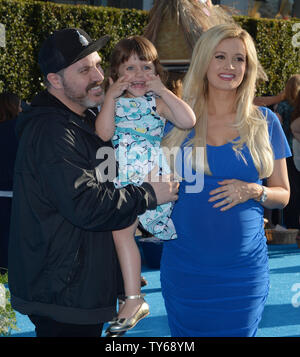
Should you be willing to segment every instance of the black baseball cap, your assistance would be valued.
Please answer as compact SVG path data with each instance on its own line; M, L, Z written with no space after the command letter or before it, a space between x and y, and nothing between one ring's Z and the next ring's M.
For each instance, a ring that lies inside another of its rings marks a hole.
M49 73L56 73L94 52L99 50L106 45L110 37L107 34L94 42L84 30L77 28L68 28L56 31L45 40L39 52L38 61L41 71L45 77Z

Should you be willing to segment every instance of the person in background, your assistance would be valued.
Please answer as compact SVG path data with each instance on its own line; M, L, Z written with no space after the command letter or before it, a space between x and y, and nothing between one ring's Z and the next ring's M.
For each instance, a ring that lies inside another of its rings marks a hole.
M294 137L294 139L296 139L299 143L300 141L300 116L296 118L294 119L296 120L292 121L291 126L291 130ZM298 169L299 171L299 168Z
M295 110L300 92L300 74L294 74L289 79L286 84L284 92L285 100L280 102L275 109L275 112L279 118L291 149L293 153L293 135L291 129L292 116ZM295 165L294 158L290 156L287 160L287 164L291 195L289 203L284 209L282 223L287 228L300 228L298 216L297 212L299 211L300 203L299 196L300 198L300 174Z
M278 104L285 99L285 96L284 91L282 91L276 95L272 96L259 96L255 97L253 103L258 106L273 107Z
M268 294L269 282L268 252L263 225L264 208L283 208L289 201L289 185L285 158L291 154L288 144L277 116L268 109L253 105L257 75L258 61L254 41L248 33L236 24L222 24L207 30L199 39L194 49L190 66L183 83L183 98L194 110L197 119L195 127L191 130L171 129L161 143L169 149L180 146L192 150L190 155L182 155L186 151L180 150L181 160L177 160L174 166L179 175L183 175L179 193L180 198L174 206L172 217L179 238L164 243L161 261L161 282L171 333L173 337L246 337L255 336ZM193 168L193 177L198 187L185 173L185 168ZM199 184L201 176L203 185Z
M272 96L256 97L254 99L254 104L260 106L268 106L274 111L280 120L291 149L294 156L294 150L292 147L293 136L291 130L291 118L295 105L297 96L300 91L300 74L295 74L290 77L285 86L285 89L277 95ZM289 178L291 195L290 196L290 201L283 211L276 211L265 210L266 215L271 225L274 225L273 221L285 226L288 228L299 228L299 221L296 212L299 208L300 203L298 198L300 193L299 174L295 166L295 161L294 157L288 157L287 162L288 174Z
M296 102L297 97L300 92L300 74L293 74L288 80L285 86L284 93L284 100L280 101L274 110L279 118L288 141L291 147L292 134L290 128L291 120L291 115L294 110Z
M8 280L12 308L28 316L35 326L37 337L101 337L103 323L115 317L118 294L123 294L122 279L111 231L125 228L135 222L138 215L161 204L177 199L178 183L170 180L170 175L164 175L162 182L145 182L139 187L130 185L120 189L115 188L113 182L117 170L112 144L101 140L95 132L95 121L96 113L92 110L104 102L102 85L104 78L99 51L108 41L109 37L105 36L95 41L83 29L69 28L56 31L45 40L39 51L39 64L47 89L33 98L29 107L20 114L16 125L19 143L15 167L8 264Z
M295 103L295 108L292 114L291 119L291 124L290 126L293 137L292 140L293 160L297 173L296 179L297 179L297 185L298 191L296 191L295 204L297 201L298 205L297 203L295 207L296 212L294 212L296 221L298 216L298 227L297 225L295 226L299 228L300 222L300 189L299 191L300 183L300 93L299 91L297 99Z
M13 172L18 144L15 130L16 118L20 111L22 111L20 98L16 93L4 92L0 94L0 173L0 251L0 272L2 273L6 272L8 264L8 246L10 222L12 189L13 185Z
M293 136L292 146L293 152L293 157L295 166L298 172L300 172L300 116L291 122L291 129ZM298 203L300 199L298 195ZM298 207L298 212L299 210L299 205ZM300 184L300 181L297 182Z
M297 97L297 98L295 102L295 107L293 113L292 111L291 120L291 124L290 126L293 137L293 139L295 139L300 142L300 101L300 90Z
M278 3L278 12L275 17L275 18L284 19L288 19L291 17L292 11L292 4L293 0L279 0Z

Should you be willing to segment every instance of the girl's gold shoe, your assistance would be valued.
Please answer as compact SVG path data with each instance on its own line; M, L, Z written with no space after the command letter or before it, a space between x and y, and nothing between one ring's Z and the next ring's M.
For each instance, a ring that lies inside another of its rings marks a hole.
M108 331L106 333L106 337L122 337L126 332L126 331L124 332L112 333Z
M144 300L135 314L129 318L122 318L112 321L108 328L106 330L106 337L116 337L120 336L124 333L132 328L142 319L146 317L149 313L149 306ZM137 295L125 296L125 299L140 299L144 297L144 294L140 294L142 295Z

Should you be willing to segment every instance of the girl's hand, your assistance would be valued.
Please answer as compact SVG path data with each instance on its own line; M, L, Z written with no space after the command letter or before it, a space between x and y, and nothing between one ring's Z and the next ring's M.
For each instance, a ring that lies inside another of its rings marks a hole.
M128 89L130 83L129 80L128 76L125 75L118 78L119 79L115 82L114 83L111 77L109 77L109 88L106 93L106 97L110 97L114 100L122 95L124 91Z
M161 96L162 93L166 88L161 81L160 76L158 75L152 74L148 74L150 75L147 75L146 85L147 87L147 91L153 91L156 95Z
M261 193L261 186L255 183L250 183L235 179L230 179L228 180L224 180L218 183L222 186L209 192L212 197L207 201L212 202L219 200L222 200L213 205L214 209L223 206L220 211L225 211L239 204L247 201L250 199L259 197Z

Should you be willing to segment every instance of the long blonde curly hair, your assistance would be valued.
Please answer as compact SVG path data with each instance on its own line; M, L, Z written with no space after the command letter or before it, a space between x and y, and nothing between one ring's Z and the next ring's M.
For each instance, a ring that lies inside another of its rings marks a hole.
M208 98L208 82L206 74L215 49L221 41L230 38L239 38L244 42L247 58L245 75L242 82L237 89L235 105L236 113L234 128L239 132L239 138L233 141L233 150L245 160L241 150L246 145L249 150L260 178L269 177L273 171L274 162L273 153L269 138L267 121L259 109L253 103L257 75L258 63L257 55L254 43L250 35L246 31L236 24L222 24L211 28L204 33L199 39L194 48L189 69L184 79L183 86L183 98L192 108L196 115L197 121L194 128L195 134L193 138L187 141L185 145L192 146L192 166L197 171L203 170L203 165L195 160L196 156L196 147L204 147L204 171L207 175L211 173L207 159L206 148L206 143L208 112L207 106ZM166 147L171 148L180 146L187 137L191 130L185 130L173 128L163 140L162 145Z

